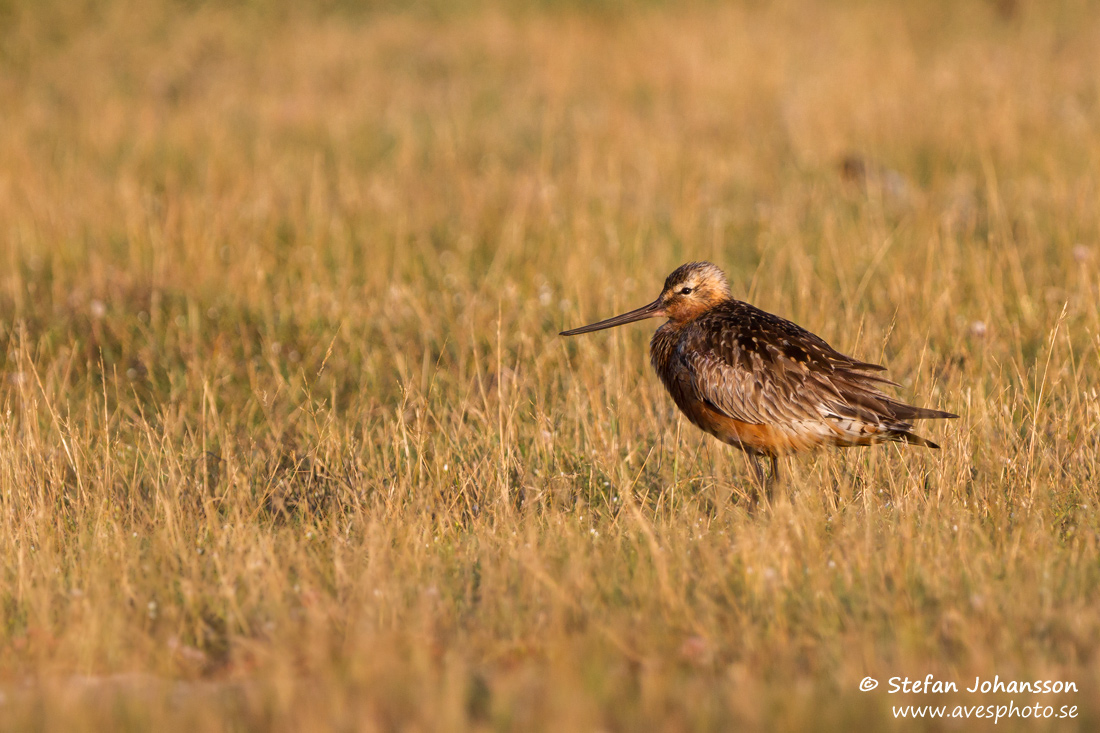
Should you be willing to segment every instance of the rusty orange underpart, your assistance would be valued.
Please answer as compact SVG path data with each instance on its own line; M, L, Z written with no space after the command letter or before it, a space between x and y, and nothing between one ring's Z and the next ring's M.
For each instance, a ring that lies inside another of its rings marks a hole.
M734 420L727 418L725 429L721 435L714 434L724 442L740 447L747 452L772 457L776 457L809 450L823 443L813 440L809 434L793 434L783 432L771 425L755 425Z
M775 457L811 450L816 447L832 443L807 432L800 433L782 430L776 425L750 423L733 419L704 407L694 407L690 413L684 409L685 414L695 425L724 443L737 447L752 455Z

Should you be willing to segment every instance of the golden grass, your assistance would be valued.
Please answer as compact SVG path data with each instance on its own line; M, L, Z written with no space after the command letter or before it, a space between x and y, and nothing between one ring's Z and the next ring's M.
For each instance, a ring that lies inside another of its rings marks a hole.
M887 676L1073 680L1081 692L1041 699L1081 707L1075 721L1008 721L1026 730L1100 725L1100 525L1097 350L1100 343L1100 20L1087 4L781 3L773 7L531 6L263 12L249 4L0 3L0 729L820 730L893 728L892 703L997 702L1006 696L887 696ZM647 365L648 324L566 341L555 332L650 301L674 265L705 257L726 268L737 294L814 330L843 351L888 364L906 399L960 413L961 419L922 428L944 451L888 447L789 459L784 497L754 514L741 499L749 473L741 456L703 436L678 416ZM884 681L875 693L857 691L867 674Z

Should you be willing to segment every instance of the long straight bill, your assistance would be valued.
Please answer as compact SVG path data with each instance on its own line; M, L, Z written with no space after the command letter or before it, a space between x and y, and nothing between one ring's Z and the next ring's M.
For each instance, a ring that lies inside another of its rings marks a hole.
M650 318L663 316L664 312L658 299L650 304L615 317L574 329L560 332L561 336L569 336L592 332Z

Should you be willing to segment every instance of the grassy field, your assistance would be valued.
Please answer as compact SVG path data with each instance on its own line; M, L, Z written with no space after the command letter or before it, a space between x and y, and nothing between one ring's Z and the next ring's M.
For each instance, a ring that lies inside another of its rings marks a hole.
M1100 16L1088 2L641 4L534 3L299 8L294 3L0 2L0 730L708 730L973 729L975 722L895 722L894 704L1078 706L1076 719L1002 719L997 730L1096 729L1100 724L1100 305ZM960 413L960 420L922 426L942 452L891 446L786 459L786 482L771 508L752 510L747 462L682 420L647 365L652 322L566 341L555 333L651 301L676 264L706 258L726 269L737 296L799 322L845 352L889 366L903 399ZM929 675L969 688L975 678L1072 680L1076 694L888 694L887 678Z

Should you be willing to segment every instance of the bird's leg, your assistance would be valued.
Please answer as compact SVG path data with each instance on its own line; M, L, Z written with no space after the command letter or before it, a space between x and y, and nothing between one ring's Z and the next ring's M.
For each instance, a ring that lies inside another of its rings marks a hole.
M763 461L756 457L751 457L750 461L753 468L758 488L766 486L766 470Z
M773 497L773 488L779 477L779 469L777 456L766 456L770 468L769 472L764 461L765 457L753 456L750 460L754 470L757 485L754 494L754 503L759 503L762 489L766 501L770 504Z

